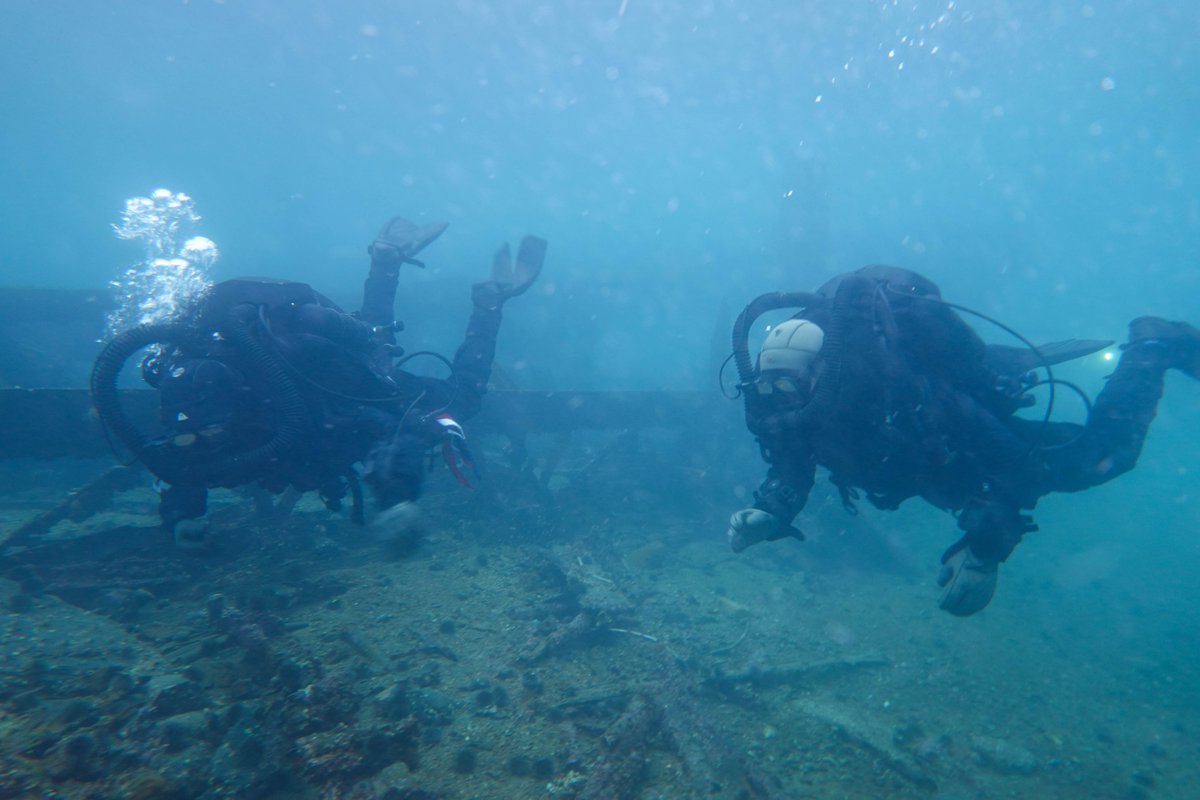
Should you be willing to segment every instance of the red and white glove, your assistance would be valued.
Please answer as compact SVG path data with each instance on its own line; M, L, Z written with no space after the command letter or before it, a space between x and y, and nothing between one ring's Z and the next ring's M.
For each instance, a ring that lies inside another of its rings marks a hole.
M479 475L472 457L466 445L466 435L461 425L448 414L442 413L433 418L442 430L442 440L441 449L443 459L458 482L465 487L474 488L466 474L467 469L478 480Z

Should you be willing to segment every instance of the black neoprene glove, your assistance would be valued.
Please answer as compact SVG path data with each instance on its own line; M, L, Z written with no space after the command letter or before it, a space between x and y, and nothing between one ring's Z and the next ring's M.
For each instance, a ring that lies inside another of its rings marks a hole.
M964 547L968 546L980 558L996 562L1004 562L1025 534L1039 529L1030 516L1021 513L1020 509L993 496L974 500L959 514L958 527L966 533L961 540L949 549L943 557L943 563Z

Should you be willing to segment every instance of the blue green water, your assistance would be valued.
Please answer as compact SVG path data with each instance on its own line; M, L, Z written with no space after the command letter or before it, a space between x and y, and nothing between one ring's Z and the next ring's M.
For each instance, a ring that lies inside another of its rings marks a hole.
M868 2L766 2L643 0L333 2L266 0L95 3L13 0L4 5L0 37L0 286L99 290L142 255L112 234L125 200L163 186L195 197L202 232L222 248L214 279L266 274L306 281L348 307L356 307L370 239L393 214L451 225L424 256L429 268L404 273L397 312L409 325L405 346L452 349L466 317L468 285L484 275L495 246L533 232L551 243L539 285L509 309L498 355L499 368L521 389L713 389L711 339L751 297L771 290L810 290L837 273L869 263L895 263L932 277L947 298L991 314L1037 341L1076 336L1122 340L1126 321L1143 313L1200 322L1200 7L1188 2ZM1022 612L1115 639L1111 647L1081 656L1117 666L1138 659L1173 664L1175 685L1196 684L1198 569L1200 386L1174 373L1138 470L1084 496L1045 499L1038 511L1044 530L1021 546L1003 577L998 604L1019 593ZM1097 357L1068 372L1091 393L1098 390L1109 365ZM1110 698L1114 727L1142 701ZM1194 727L1200 708L1193 690L1176 700ZM927 540L948 543L952 523L945 518ZM744 456L750 436L738 431L728 450ZM756 484L759 466L747 459L744 485ZM83 387L88 363L82 357L72 373Z
M6 176L0 191L0 281L6 284L98 287L132 256L108 231L124 199L163 185L196 197L208 232L226 253L218 276L269 273L309 280L340 299L352 298L365 246L382 220L397 212L452 223L413 292L434 291L425 281L469 282L497 242L534 230L552 241L554 260L528 330L513 329L510 344L553 348L555 365L570 370L569 353L599 339L608 358L571 380L602 386L708 381L673 350L706 343L721 297L737 304L767 288L812 286L832 273L869 262L898 263L933 276L955 299L997 312L1035 334L1084 331L1114 335L1134 312L1186 315L1197 283L1197 58L1192 47L1200 13L1187 3L836 3L645 2L163 3L90 7L54 1L10 3L0 38ZM651 365L655 345L670 348L672 366ZM565 327L549 342L537 333L548 327Z

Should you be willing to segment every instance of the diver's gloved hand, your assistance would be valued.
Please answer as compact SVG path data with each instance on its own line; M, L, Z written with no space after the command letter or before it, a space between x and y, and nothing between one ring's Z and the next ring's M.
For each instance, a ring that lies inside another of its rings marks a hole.
M940 608L954 615L963 617L973 615L987 606L995 593L998 577L998 562L979 557L968 545L943 557L943 566L936 581L943 590L939 602Z
M958 519L958 527L965 532L964 536L943 555L943 563L968 544L975 554L985 561L999 562L1006 560L1025 534L1039 530L1031 516L1023 513L1017 505L991 493L986 493L972 499L960 513Z
M441 434L441 452L444 461L458 483L466 488L474 488L467 474L469 471L478 481L479 473L467 444L465 432L461 425L448 414L443 412L436 415L433 420Z
M773 514L758 508L745 508L731 514L727 536L733 552L737 553L756 543L763 541L771 541L791 537L803 541L805 537L801 531Z
M371 529L375 537L382 542L410 546L422 537L426 528L423 515L415 501L402 501L378 513L371 521Z
M524 293L534 282L542 269L547 245L545 240L532 236L522 238L514 263L508 245L504 244L494 256L490 279L472 286L472 297L475 305L489 309L498 309L506 300Z

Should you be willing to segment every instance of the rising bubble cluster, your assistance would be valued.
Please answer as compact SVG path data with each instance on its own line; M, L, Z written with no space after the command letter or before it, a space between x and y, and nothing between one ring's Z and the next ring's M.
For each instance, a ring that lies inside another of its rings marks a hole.
M171 320L197 301L211 286L210 271L219 256L218 248L212 240L202 236L183 238L200 219L191 196L158 188L148 197L137 197L127 200L120 224L113 226L117 238L143 242L144 258L110 284L117 294L120 305L108 317L108 333L112 335L137 325Z

